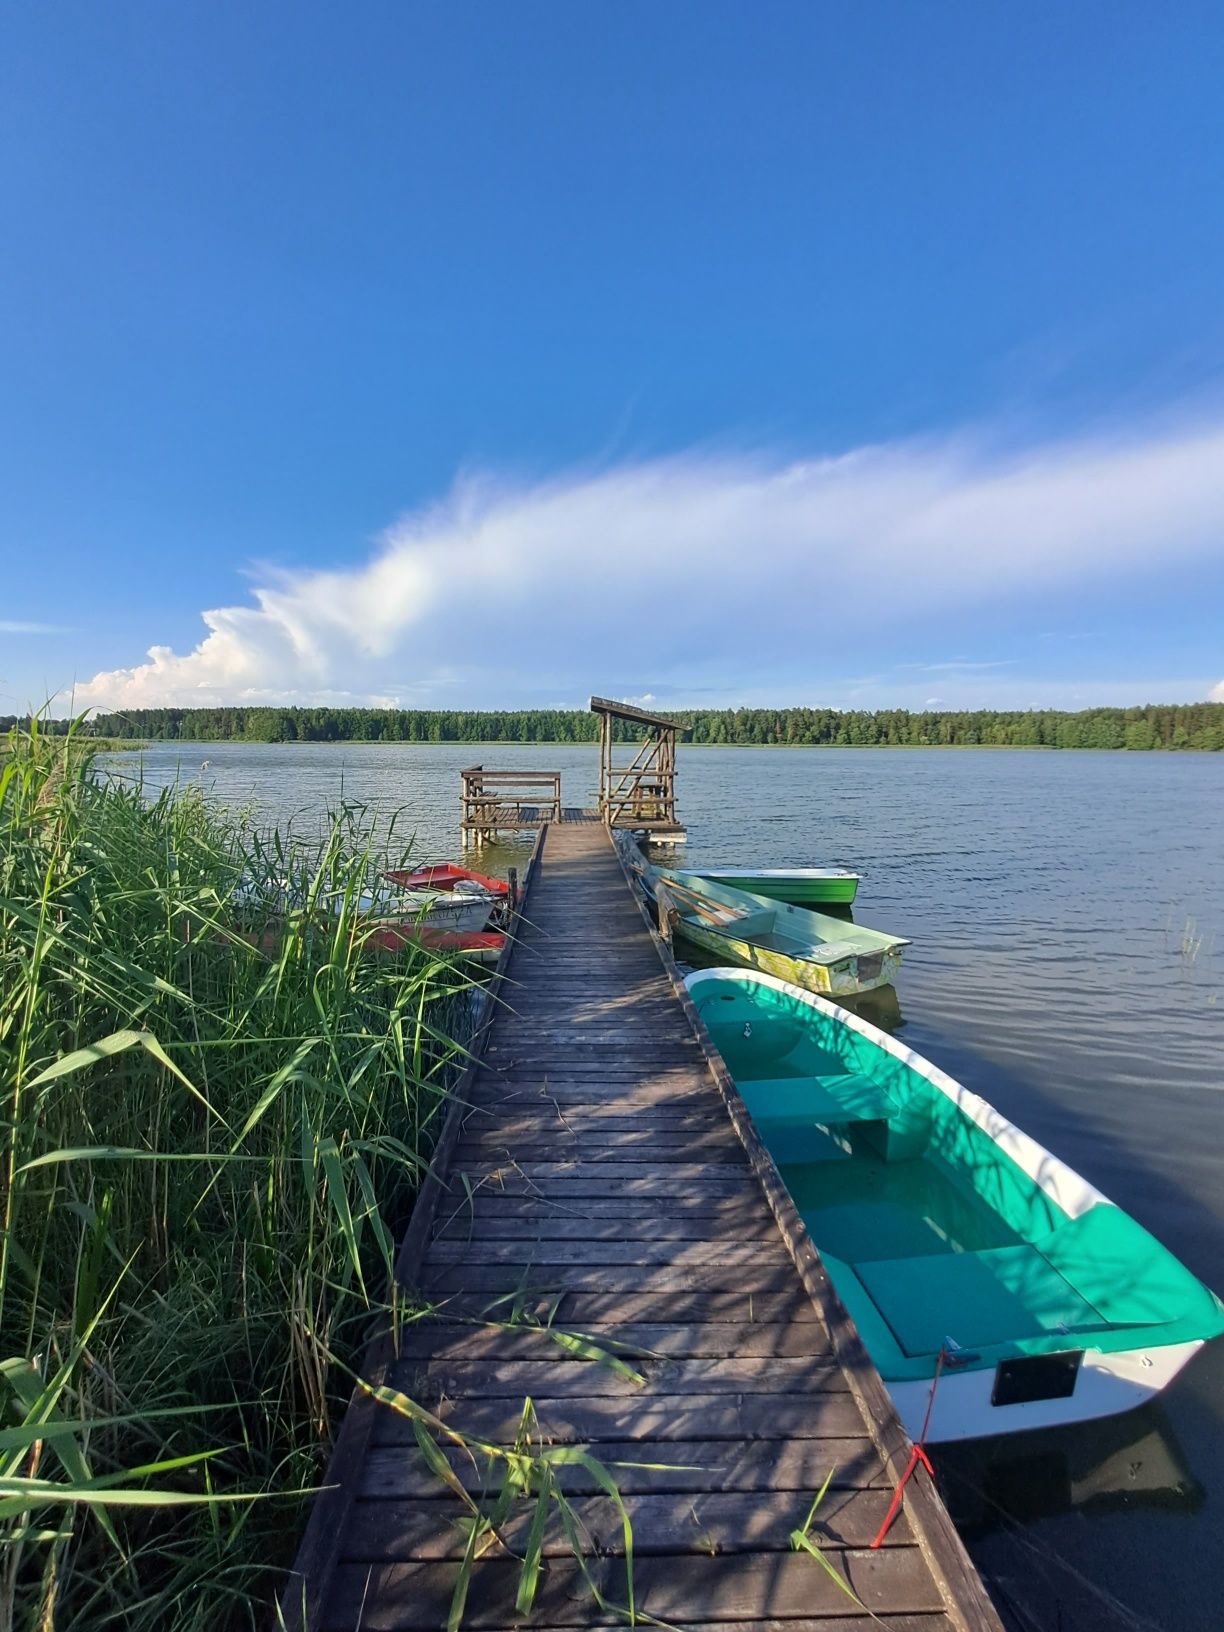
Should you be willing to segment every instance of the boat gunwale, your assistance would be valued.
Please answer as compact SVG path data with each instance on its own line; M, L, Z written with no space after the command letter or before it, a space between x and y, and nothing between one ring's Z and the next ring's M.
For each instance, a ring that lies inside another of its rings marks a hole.
M508 882L470 868L462 863L448 860L435 860L412 867L388 870L381 875L395 887L412 891L426 890L440 894L453 894L457 885L469 883L502 900L509 894ZM434 882L433 874L445 875L440 881Z
M706 878L719 879L728 877L790 878L799 879L862 880L862 874L852 870L843 869L797 868L781 867L769 868L703 866L684 870Z
M685 980L688 990L719 977L762 984L821 1010L882 1049L932 1085L984 1132L1069 1219L1078 1218L1099 1204L1116 1206L1111 1199L1064 1161L1006 1118L998 1109L916 1051L828 997L762 971L731 967L695 970Z

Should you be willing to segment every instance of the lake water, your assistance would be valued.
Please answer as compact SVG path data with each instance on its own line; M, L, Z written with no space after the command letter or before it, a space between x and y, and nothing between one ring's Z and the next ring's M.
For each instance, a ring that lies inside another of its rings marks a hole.
M1224 1290L1224 755L1041 753L959 750L764 750L680 748L677 795L691 862L849 865L864 875L854 915L862 922L912 937L899 987L905 1040L997 1106L1150 1228L1207 1283ZM1157 1405L1101 1424L936 1450L935 1462L951 1508L996 1597L1017 1629L1210 1628L1224 1623L1224 1340L1197 1358ZM145 782L195 781L225 802L254 804L259 818L315 827L320 809L346 799L386 813L407 806L421 856L457 856L459 769L478 760L499 768L560 769L566 804L593 804L598 765L594 747L161 744L142 755ZM525 859L528 841L481 853L492 871Z

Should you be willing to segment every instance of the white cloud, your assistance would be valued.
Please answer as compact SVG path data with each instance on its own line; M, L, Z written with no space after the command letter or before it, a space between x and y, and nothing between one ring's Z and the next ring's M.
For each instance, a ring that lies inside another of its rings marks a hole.
M529 485L466 477L445 500L396 522L365 561L346 567L263 572L250 603L204 611L205 638L187 654L155 644L143 662L97 674L76 690L77 704L108 706L323 700L327 695L412 705L579 700L586 690L623 694L652 694L712 701L768 687L789 699L830 670L827 635L840 630L885 649L891 631L933 624L948 609L1013 596L1047 596L1064 587L1220 556L1224 537L1224 424L1047 445L1000 455L967 438L866 447L842 456L786 463L710 454L646 462ZM930 664L950 675L971 663Z
M1005 659L1003 660L979 661L953 660L918 664L904 664L899 666L904 669L913 669L927 673L969 673L1015 666L1017 659Z
M1208 695L1208 700L1220 702L1224 702L1224 679L1213 686Z
M73 631L62 626L38 622L19 620L0 619L0 634L27 635L50 635L70 633Z

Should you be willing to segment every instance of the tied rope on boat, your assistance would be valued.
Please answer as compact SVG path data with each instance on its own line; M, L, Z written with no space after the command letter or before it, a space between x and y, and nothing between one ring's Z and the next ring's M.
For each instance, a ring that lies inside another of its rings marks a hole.
M933 1482L935 1477L933 1467L925 1449L925 1443L940 1375L945 1363L952 1367L962 1362L964 1358L949 1350L946 1344L939 1349L921 1431L913 1445L908 1463L894 1491L892 1499L880 1528L870 1545L871 1550L879 1550L901 1506L905 1487L918 1465L922 1465Z

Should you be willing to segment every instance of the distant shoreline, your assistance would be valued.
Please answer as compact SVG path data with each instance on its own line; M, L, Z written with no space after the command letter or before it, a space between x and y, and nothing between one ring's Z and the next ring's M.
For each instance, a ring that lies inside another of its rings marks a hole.
M1076 712L1030 709L925 710L883 709L840 710L804 707L678 710L674 720L632 710L613 724L613 741L624 747L638 740L643 727L676 728L687 747L774 747L1029 748L1106 751L1224 751L1224 700L1199 703L1095 708ZM121 741L170 741L182 744L304 742L335 745L456 746L480 759L510 745L547 752L558 746L591 746L599 729L591 711L576 709L429 709L232 706L187 709L174 707L93 713L87 727L99 738ZM66 721L41 720L39 733L56 737L72 729ZM23 729L24 719L0 716L0 727Z
M789 752L793 751L920 752L1056 753L1202 755L1209 757L1221 751L1194 747L1164 748L1091 747L1083 746L1061 747L1055 744L829 743L693 743L680 741L678 751L708 751ZM182 748L227 746L271 749L294 748L321 749L345 747L411 750L445 748L499 749L508 748L576 748L598 752L599 742L544 739L528 741L497 740L469 742L447 741L373 741L361 738L262 741L223 738L156 738L137 743L109 740L97 750L101 752L141 751L169 746Z

